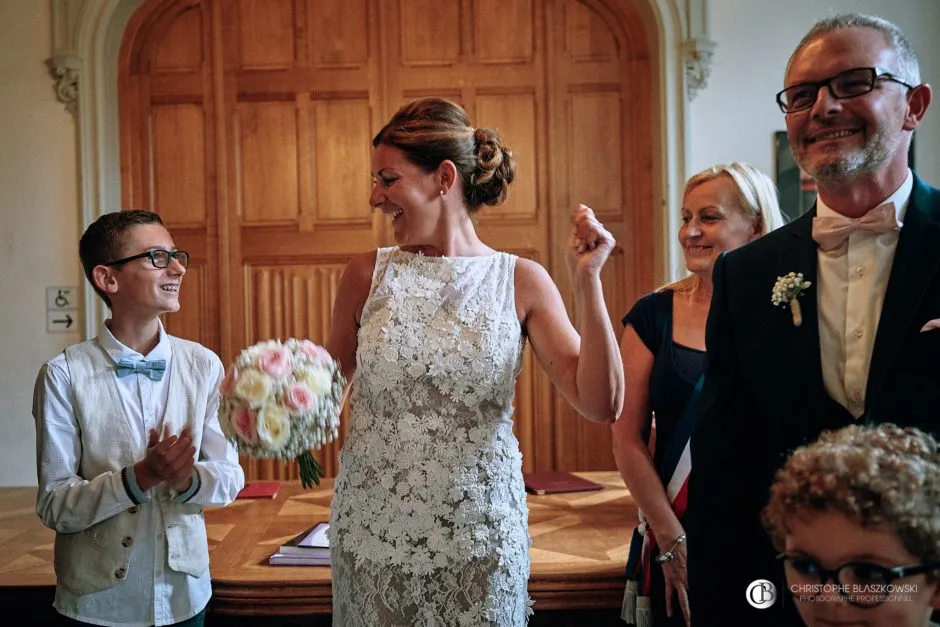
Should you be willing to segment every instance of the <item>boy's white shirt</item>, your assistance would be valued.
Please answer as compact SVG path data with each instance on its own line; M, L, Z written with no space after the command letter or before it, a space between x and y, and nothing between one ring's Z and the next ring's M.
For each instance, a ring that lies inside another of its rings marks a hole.
M57 585L55 607L62 613L81 621L105 625L165 625L188 619L203 609L212 595L208 569L198 577L171 570L167 556L167 530L165 518L169 508L179 508L169 500L174 496L164 485L148 492L151 500L140 505L126 577L119 584L88 594L76 594L61 584ZM62 533L74 533L130 510L135 505L123 484L120 468L93 476L87 482L78 475L82 446L75 416L74 393L64 352L45 364L38 378L34 414L37 424L37 455L40 490L37 499L37 511L45 524ZM146 357L119 343L103 323L96 341L116 364L122 358L167 360L167 371L159 382L138 374L116 379L122 413L100 416L106 420L116 420L115 428L132 437L127 444L133 453L133 463L143 459L151 427L161 432L168 401L174 365L172 342L160 323L158 344ZM199 455L196 467L200 485L189 503L195 505L223 505L231 502L244 484L244 475L238 463L237 451L223 436L217 420L218 395L208 403L197 447ZM210 372L206 373L216 391L224 373L220 361L206 349L198 347L210 354ZM61 495L70 490L70 499Z

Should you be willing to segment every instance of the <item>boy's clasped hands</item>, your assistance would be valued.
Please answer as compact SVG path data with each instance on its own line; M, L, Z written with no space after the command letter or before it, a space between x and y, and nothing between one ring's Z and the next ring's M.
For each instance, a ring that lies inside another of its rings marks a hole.
M178 435L171 434L169 426L164 424L162 435L155 429L150 429L146 457L135 466L135 475L142 490L146 491L152 487L164 483L177 492L185 492L191 484L195 461L195 449L191 429L187 424Z

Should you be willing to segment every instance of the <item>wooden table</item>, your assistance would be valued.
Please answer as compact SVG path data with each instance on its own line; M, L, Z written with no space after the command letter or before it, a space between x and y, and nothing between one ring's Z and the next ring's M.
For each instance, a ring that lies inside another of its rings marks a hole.
M285 483L275 500L239 500L228 507L206 511L206 524L210 543L213 590L212 611L219 615L303 615L331 613L331 588L329 567L271 567L266 560L276 547L317 521L327 519L332 495L332 480L325 480L317 490L303 491L298 484ZM540 496L528 495L532 542L529 593L536 602L535 610L620 608L624 583L623 571L629 546L629 535L636 522L636 507L617 472L577 473L606 487L601 491ZM35 488L0 488L0 587L54 587L52 564L53 533L40 525L33 508Z

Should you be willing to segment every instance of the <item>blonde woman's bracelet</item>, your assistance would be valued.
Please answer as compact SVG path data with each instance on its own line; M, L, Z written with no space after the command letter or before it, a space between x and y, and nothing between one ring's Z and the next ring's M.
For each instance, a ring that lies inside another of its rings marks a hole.
M682 533L676 540L675 543L671 549L661 554L655 558L656 562L661 564L672 561L676 559L675 551L680 545L685 543L687 538L686 533Z

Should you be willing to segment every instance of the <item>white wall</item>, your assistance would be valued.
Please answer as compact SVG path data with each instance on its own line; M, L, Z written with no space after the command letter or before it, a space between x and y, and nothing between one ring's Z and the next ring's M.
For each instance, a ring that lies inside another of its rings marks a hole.
M77 252L79 230L74 120L56 99L52 81L43 61L51 55L51 7L47 1L0 0L0 199L0 390L0 485L36 485L35 428L31 413L32 388L41 363L80 339L76 333L46 333L45 286L79 285L82 278Z
M909 37L920 60L922 80L934 86L934 102L924 122L915 134L915 164L918 174L928 183L940 185L940 78L940 41L936 32L940 22L940 0L711 0L710 26L712 39L717 43L708 85L692 103L690 174L716 163L737 160L747 161L773 176L774 160L773 132L785 129L784 118L775 101L775 94L782 89L786 64L796 45L817 19L845 12L860 12L878 15L896 23Z
M41 0L0 0L0 243L0 429L0 485L35 485L34 425L30 414L33 383L40 364L80 338L75 334L46 333L45 286L81 285L82 277L76 249L79 232L74 121L54 96L53 83L42 62L51 55L51 19L49 2ZM940 0L712 0L711 35L717 44L709 85L692 104L690 172L719 161L746 160L770 173L773 169L772 132L783 129L783 119L772 98L781 86L786 59L802 35L816 18L838 11L861 10L879 14L899 24L911 38L921 58L923 78L940 88L940 42L933 32L940 23ZM940 95L918 135L916 156L918 172L929 182L940 183Z

